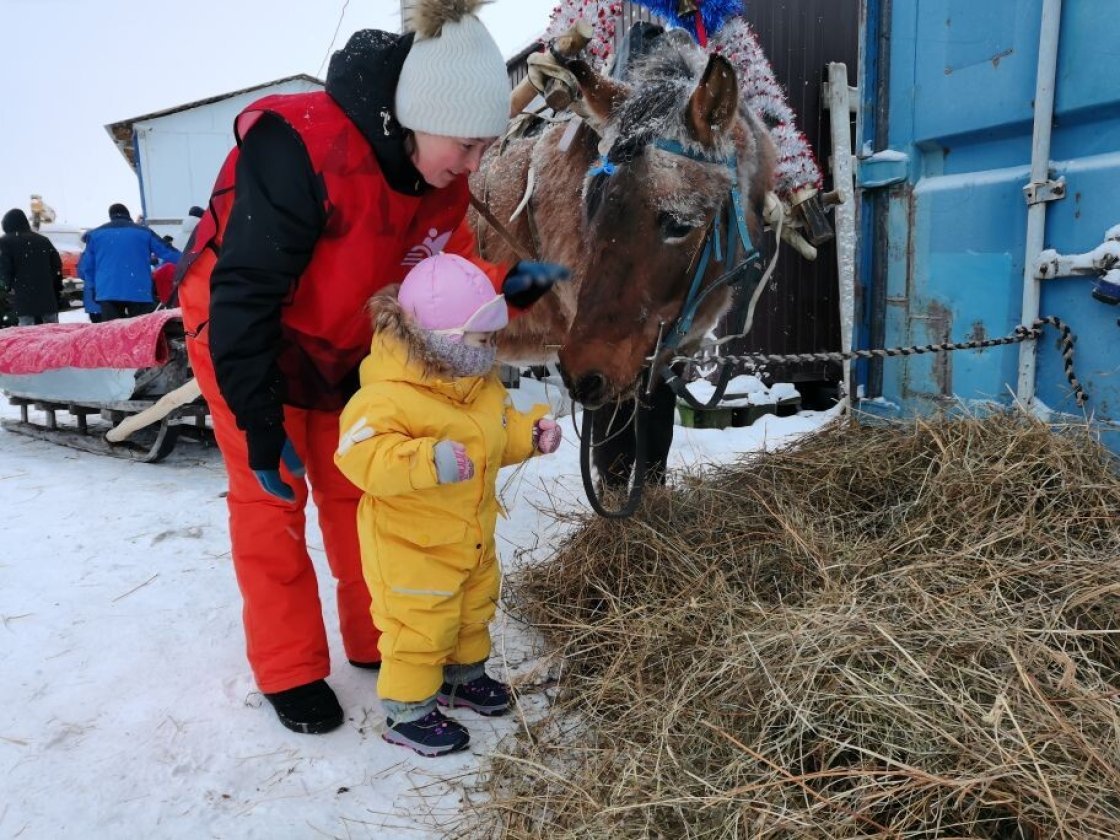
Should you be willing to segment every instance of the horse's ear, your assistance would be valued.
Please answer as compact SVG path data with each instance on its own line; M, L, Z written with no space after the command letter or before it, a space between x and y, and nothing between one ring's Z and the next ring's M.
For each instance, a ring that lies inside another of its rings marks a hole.
M729 61L720 55L712 55L696 89L691 96L688 113L689 129L694 138L705 146L713 146L717 133L730 127L737 114L739 94L736 73Z
M607 121L616 107L625 99L629 92L627 86L596 73L587 62L578 59L567 62L566 67L576 79L580 86L583 99L592 114L601 121Z

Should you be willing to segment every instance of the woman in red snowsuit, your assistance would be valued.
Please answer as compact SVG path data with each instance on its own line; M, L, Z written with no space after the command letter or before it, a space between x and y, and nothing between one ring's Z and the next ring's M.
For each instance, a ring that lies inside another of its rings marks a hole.
M467 177L507 122L509 83L501 53L474 12L480 0L421 0L413 7L413 31L403 35L360 30L331 60L324 91L267 97L249 106L235 121L237 146L226 160L181 271L179 288L192 366L210 408L216 436L229 476L228 500L233 561L243 598L247 653L257 684L287 728L306 733L327 732L343 723L342 709L326 681L331 666L316 577L304 535L308 484L315 503L327 562L337 582L338 611L345 655L354 667L377 668L379 656L368 591L362 576L356 525L359 492L334 466L339 412L358 385L358 366L370 347L371 329L365 301L427 256L445 250L479 261L464 219L469 199ZM514 307L527 307L564 273L555 267L521 263L513 267L482 266Z

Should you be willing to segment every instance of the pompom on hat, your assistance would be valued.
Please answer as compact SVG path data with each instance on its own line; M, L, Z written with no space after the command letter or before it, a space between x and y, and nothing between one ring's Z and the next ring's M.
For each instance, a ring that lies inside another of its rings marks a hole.
M457 255L442 253L423 260L409 271L397 295L400 307L421 329L437 333L460 334L468 332L495 332L508 324L508 310L504 297L496 292L488 276L472 263Z
M499 48L484 25L475 14L484 0L414 0L405 17L405 28L415 32L415 39L403 65L395 94L396 117L402 126L415 131L456 138L491 138L504 134L508 119L511 88L505 62Z

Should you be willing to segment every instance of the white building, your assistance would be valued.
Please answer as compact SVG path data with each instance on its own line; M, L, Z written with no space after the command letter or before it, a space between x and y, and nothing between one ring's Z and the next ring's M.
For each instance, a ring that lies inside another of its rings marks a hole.
M233 122L237 114L253 101L271 94L304 92L323 88L323 83L310 75L300 74L106 125L106 129L138 177L142 204L141 211L150 226L160 235L175 234L191 205L206 206L221 164L234 145Z

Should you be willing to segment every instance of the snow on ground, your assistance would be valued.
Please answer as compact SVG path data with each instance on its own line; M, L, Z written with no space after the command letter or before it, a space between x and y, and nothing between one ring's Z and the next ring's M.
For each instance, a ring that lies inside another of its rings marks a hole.
M0 744L0 836L25 840L63 836L188 838L433 837L462 809L464 786L499 739L518 727L518 715L490 721L457 710L472 732L471 751L443 759L427 760L380 740L383 717L375 693L375 674L350 667L342 654L328 575L316 527L309 528L337 668L329 679L348 715L344 727L324 736L297 735L282 727L251 681L243 653L239 596L230 564L222 466L216 451L183 441L164 464L146 465L92 455L0 430ZM558 506L584 505L578 470L578 448L568 420L560 453L502 474L510 517L499 524L498 545L506 567L525 549L544 561L560 533L547 511ZM752 427L722 431L677 428L673 466L727 460L739 453L775 446L821 426L830 415L807 412L788 418L764 417ZM495 674L534 677L533 638L510 618L498 615L493 663ZM560 403L556 388L525 380L514 393L519 404L547 396ZM524 696L522 713L532 715L544 698ZM0 417L16 418L19 411L4 402Z

